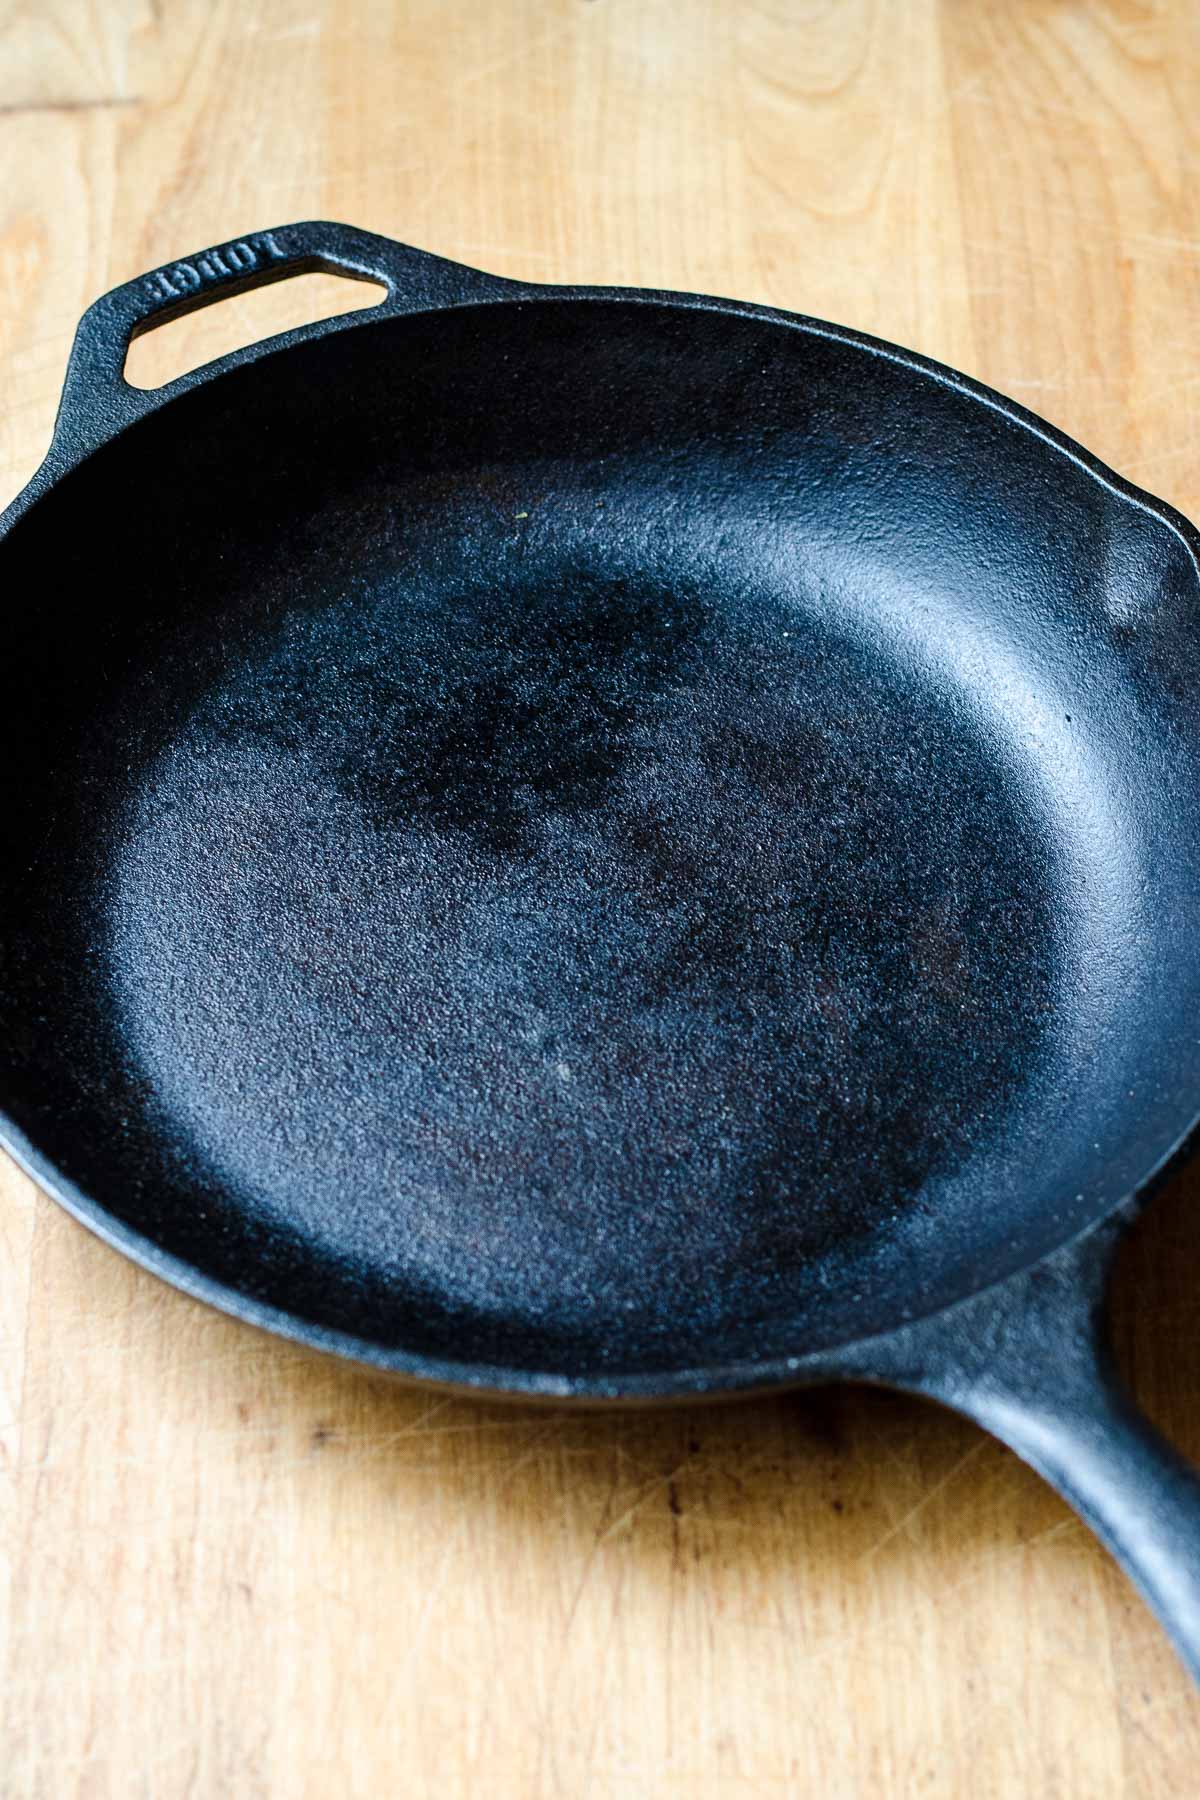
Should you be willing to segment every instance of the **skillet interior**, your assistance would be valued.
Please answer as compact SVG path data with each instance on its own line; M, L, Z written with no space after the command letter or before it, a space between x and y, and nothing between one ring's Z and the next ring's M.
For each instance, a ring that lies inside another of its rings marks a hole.
M128 431L37 504L3 544L12 693L0 730L10 781L0 900L0 1104L44 1158L117 1219L230 1289L393 1354L555 1372L572 1381L797 1355L923 1312L1032 1259L1138 1184L1181 1135L1195 1106L1199 643L1195 567L1180 534L998 409L852 341L709 309L550 299L365 325L226 374Z

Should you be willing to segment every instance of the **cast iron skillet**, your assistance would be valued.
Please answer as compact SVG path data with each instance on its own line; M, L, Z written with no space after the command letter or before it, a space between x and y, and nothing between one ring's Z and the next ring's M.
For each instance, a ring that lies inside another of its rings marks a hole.
M989 1426L1058 1487L1124 1563L1200 1677L1200 1484L1117 1391L1100 1326L1105 1272L1122 1224L1194 1131L1200 1109L1200 582L1195 531L1022 409L922 358L816 321L700 296L530 286L489 277L349 228L317 222L257 234L138 279L96 302L80 323L49 459L0 525L11 696L0 720L9 783L0 889L0 1089L4 1144L84 1224L189 1292L304 1342L427 1382L561 1400L646 1400L850 1377L930 1394ZM381 307L292 332L146 394L122 381L132 335L238 288L316 267L385 281Z

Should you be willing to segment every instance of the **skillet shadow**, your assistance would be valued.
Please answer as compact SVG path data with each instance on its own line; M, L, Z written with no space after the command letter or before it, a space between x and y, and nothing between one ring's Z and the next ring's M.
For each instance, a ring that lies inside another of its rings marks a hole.
M1110 1322L1115 1353L1128 1386L1154 1424L1192 1461L1200 1466L1200 1290L1200 1158L1179 1170L1157 1195L1121 1247L1110 1292Z
M498 1552L581 1569L596 1553L622 1558L628 1579L657 1588L731 1581L744 1596L747 1583L802 1583L807 1607L829 1589L837 1616L871 1618L884 1585L902 1599L912 1581L934 1597L967 1589L984 1571L1017 1562L1024 1551L1070 1560L1074 1578L1085 1563L1146 1655L1160 1640L1105 1553L1050 1489L1009 1452L964 1420L932 1404L861 1386L811 1389L737 1402L637 1411L585 1411L466 1401L410 1391L307 1353L288 1364L296 1428L304 1434L304 1458L347 1458L338 1479L380 1484L389 1502L484 1511L502 1540ZM1199 1165L1176 1175L1151 1204L1121 1251L1110 1298L1117 1357L1144 1409L1179 1447L1200 1464L1200 1348L1193 1325L1200 1284Z

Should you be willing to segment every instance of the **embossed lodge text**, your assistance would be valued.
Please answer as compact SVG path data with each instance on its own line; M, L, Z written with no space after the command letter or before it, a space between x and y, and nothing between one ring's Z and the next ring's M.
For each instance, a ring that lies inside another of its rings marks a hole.
M248 273L260 264L283 258L287 253L272 231L264 231L208 251L193 261L183 261L158 270L144 279L143 286L147 294L156 301L180 298L197 291L204 285Z

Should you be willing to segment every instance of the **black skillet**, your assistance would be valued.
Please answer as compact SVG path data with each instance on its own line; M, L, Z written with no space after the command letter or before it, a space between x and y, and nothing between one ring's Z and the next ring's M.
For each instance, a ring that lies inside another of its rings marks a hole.
M336 224L265 231L138 279L96 302L80 323L49 459L0 523L10 681L0 727L9 779L0 899L0 1096L3 1143L82 1222L156 1272L239 1317L403 1375L479 1392L637 1402L852 1377L928 1394L982 1421L1052 1481L1121 1559L1200 1678L1200 1484L1116 1388L1101 1325L1105 1271L1122 1225L1196 1127L1200 1104L1200 541L1190 526L1011 402L912 354L806 318L699 296L540 287L499 280ZM319 267L386 282L381 307L298 330L147 393L122 380L131 336L238 288Z

